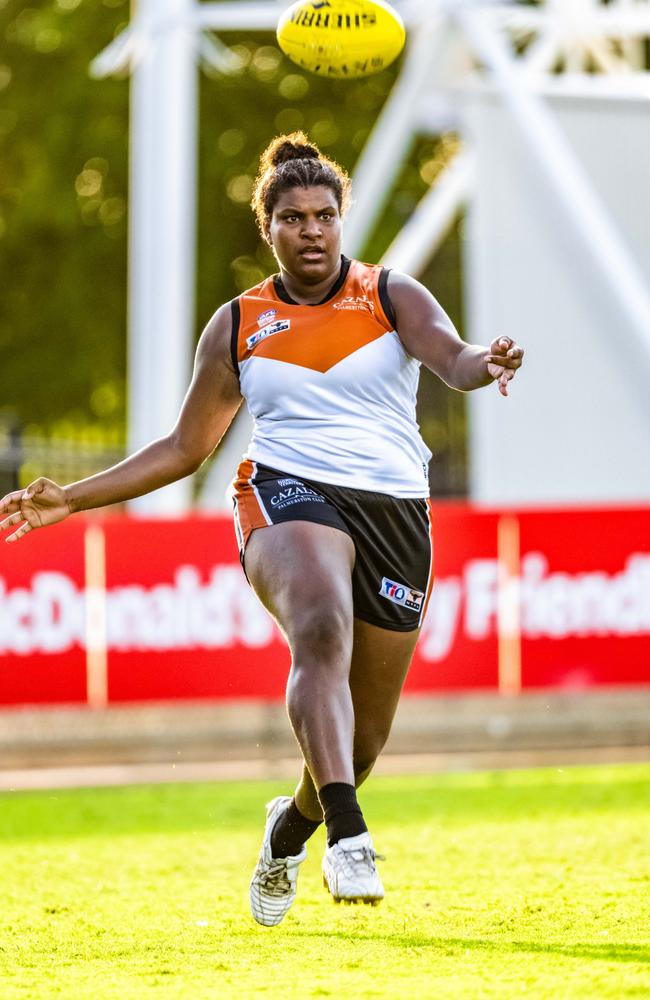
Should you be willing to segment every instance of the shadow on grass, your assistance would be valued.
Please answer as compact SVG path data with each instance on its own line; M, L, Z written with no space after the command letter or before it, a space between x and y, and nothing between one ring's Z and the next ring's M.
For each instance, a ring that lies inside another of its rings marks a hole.
M426 948L438 950L444 953L471 951L507 952L557 955L574 958L635 963L650 964L650 946L611 942L604 944L577 943L572 945L565 945L558 943L540 943L532 941L504 941L485 939L432 937L425 934L371 933L350 931L338 931L328 932L327 937L348 940L352 937L358 940L376 941L401 948ZM321 937L322 933L299 930L291 930L291 937Z

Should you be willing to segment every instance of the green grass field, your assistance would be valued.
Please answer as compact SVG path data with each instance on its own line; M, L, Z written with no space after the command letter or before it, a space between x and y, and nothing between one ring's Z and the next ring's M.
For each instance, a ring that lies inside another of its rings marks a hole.
M265 799L289 789L281 783L246 783L5 794L0 797L0 998L133 999L138 998L308 997L473 998L614 998L650 996L650 766L615 767L374 779L363 789L362 803L378 849L388 857L381 867L388 896L381 907L336 907L322 889L319 869L324 835L317 833L301 875L297 904L279 929L258 928L247 914L247 882L259 847Z

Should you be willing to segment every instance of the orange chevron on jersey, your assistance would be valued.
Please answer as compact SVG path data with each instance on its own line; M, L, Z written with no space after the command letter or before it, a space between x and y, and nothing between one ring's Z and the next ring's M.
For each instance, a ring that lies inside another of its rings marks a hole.
M356 262L351 262L344 282L338 294L328 301L316 306L291 304L281 301L274 280L270 278L241 296L237 357L239 364L252 356L273 359L324 373L354 352L394 328L385 314L378 293L378 279L382 269Z
M340 276L321 304L306 305L293 302L277 275L243 293L232 305L233 331L231 355L239 376L241 392L254 419L253 435L244 460L322 483L385 493L398 498L423 498L428 496L428 463L431 456L420 435L415 412L420 363L406 352L397 332L388 290L388 273L384 268L342 258ZM241 510L242 517L258 518L258 510Z

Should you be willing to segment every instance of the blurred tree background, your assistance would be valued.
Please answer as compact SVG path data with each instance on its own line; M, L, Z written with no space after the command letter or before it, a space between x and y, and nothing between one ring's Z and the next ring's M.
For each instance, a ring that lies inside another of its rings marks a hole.
M23 431L25 453L19 456L21 482L41 473L64 479L89 472L121 454L125 439L127 202L128 198L128 80L91 80L87 69L93 57L124 29L130 15L128 0L5 0L0 0L0 347L2 354L0 413L6 453L21 446L11 424ZM197 297L197 335L216 307L277 268L271 253L260 240L248 205L259 154L275 133L302 128L325 151L352 170L393 83L395 70L358 82L328 81L302 72L284 58L268 34L223 37L240 55L241 70L230 76L201 75ZM464 398L423 373L419 421L433 453L432 489L438 495L463 495L466 485ZM450 138L418 142L402 172L383 217L363 256L377 261L455 149ZM459 227L455 228L423 277L462 330Z

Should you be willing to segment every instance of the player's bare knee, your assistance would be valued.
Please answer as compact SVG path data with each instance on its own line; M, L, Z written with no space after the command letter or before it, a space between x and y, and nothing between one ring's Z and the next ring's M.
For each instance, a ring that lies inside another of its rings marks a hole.
M339 698L348 685L352 642L352 629L345 614L338 614L330 608L325 613L315 609L304 617L291 637L292 665L287 684L286 697L287 708L294 730L298 733L305 717L313 707L324 699Z
M290 639L294 668L314 668L320 664L330 668L335 664L348 661L351 654L352 624L348 610L334 606L318 606L304 608L296 617L291 630Z
M306 656L298 660L293 660L286 688L286 701L290 718L301 716L305 706L312 705L320 699L334 694L348 684L348 665L344 657L323 658Z

